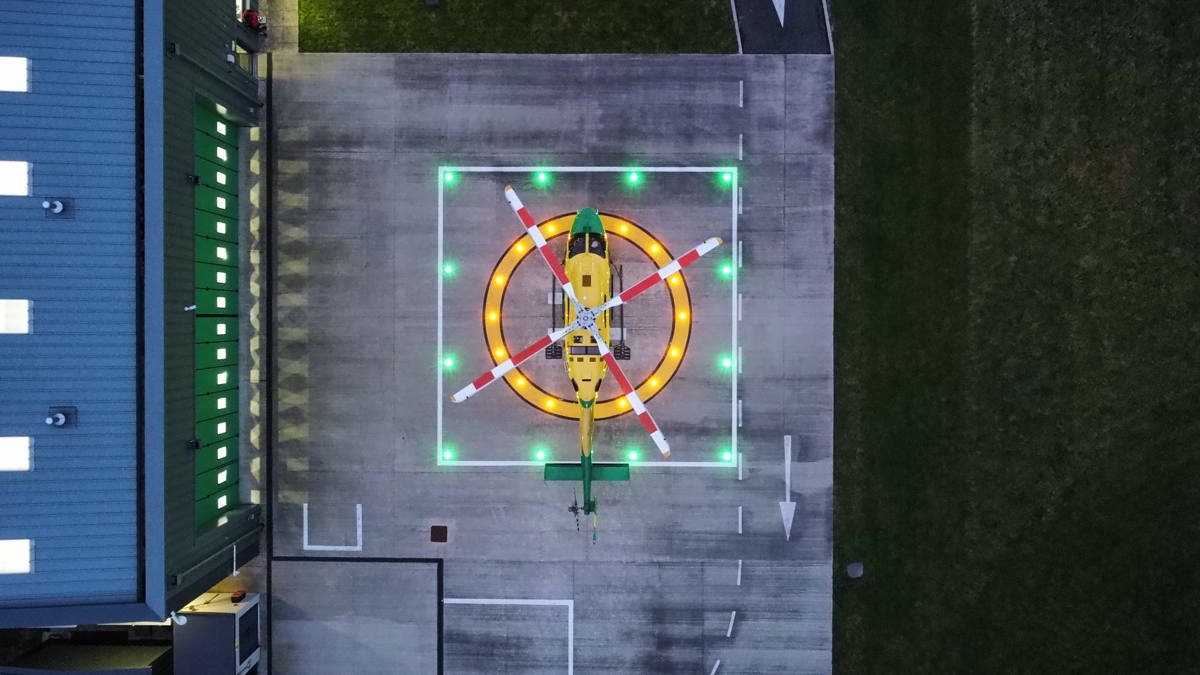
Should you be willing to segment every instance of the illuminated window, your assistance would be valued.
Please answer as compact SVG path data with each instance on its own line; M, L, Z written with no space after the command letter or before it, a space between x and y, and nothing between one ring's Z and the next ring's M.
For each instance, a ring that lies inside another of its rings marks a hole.
M11 92L28 92L29 70L29 60L24 57L6 57L0 56L0 91Z
M225 385L228 381L228 371L223 371L219 373L218 372L216 380L218 385Z
M227 234L227 224L222 221L216 221L216 229L217 233L222 234Z
M220 284L225 284L227 280L227 272L216 272L216 282Z
M225 309L227 306L227 299L223 296L218 296L216 299L216 304L217 308L221 309Z
M217 501L217 505L218 509L222 509L226 507L228 502L228 497L225 495L221 495Z
M0 472L9 471L29 471L31 467L31 439L27 437L0 437Z
M219 159L223 161L228 161L228 154L225 148L217 146L216 150L216 154Z
M223 135L227 134L227 129L226 124L220 121L216 121L216 130L218 134Z
M220 246L216 248L216 254L219 259L224 260L228 260L228 248Z
M0 334L28 334L30 330L30 313L31 301L22 299L0 299Z
M226 359L227 355L227 348L217 348L217 359L222 360Z
M222 446L216 450L216 455L218 460L225 459L228 453L228 446Z
M227 327L225 323L218 323L216 327L216 332L218 336L224 336L227 331Z
M0 161L0 196L29 196L30 164L25 161Z
M227 204L227 200L223 197L218 196L215 200L216 206L217 208L222 210L226 209Z
M217 434L222 435L226 433L228 427L227 422L219 422L217 425ZM220 458L224 456L219 453ZM222 447L221 450L225 450Z
M28 539L5 539L0 541L0 574L29 574L32 570L32 556L33 548L32 541Z
M228 478L228 470L223 470L218 473L217 480L218 485L222 484L226 482Z
M226 409L228 405L228 401L227 397L220 397L217 401L217 406L216 406L218 410L222 410Z
M227 184L227 178L225 173L219 171L215 173L215 176L218 184L223 185Z

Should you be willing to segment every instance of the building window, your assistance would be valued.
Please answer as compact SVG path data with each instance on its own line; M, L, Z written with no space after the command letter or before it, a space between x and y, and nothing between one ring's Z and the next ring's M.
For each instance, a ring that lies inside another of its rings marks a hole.
M29 196L30 164L24 161L0 161L0 196Z
M8 437L0 436L0 472L27 471L31 470L31 446L32 442L30 437Z
M0 91L7 92L29 92L29 62L27 58L23 57L0 56Z
M0 574L29 574L32 570L32 564L33 542L28 539L0 539Z
M30 330L30 317L31 301L22 299L0 299L0 334L28 334Z

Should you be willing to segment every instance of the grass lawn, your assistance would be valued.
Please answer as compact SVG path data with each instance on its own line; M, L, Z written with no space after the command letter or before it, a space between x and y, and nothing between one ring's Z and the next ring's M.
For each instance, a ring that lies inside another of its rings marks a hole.
M1195 673L1200 657L1200 290L1200 4L1156 0L1135 4L923 0L916 3L834 2L837 80L835 595L835 669L842 673ZM866 562L866 577L851 582L841 570L853 559Z
M300 50L311 52L487 52L510 53L733 53L737 50L729 0L442 0L439 7L426 7L424 0L299 0Z

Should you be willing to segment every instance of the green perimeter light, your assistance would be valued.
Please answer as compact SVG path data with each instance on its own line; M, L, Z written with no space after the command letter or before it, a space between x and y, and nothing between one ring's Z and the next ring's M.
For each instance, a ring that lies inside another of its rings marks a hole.
M534 448L533 456L535 460L540 462L546 460L548 456L548 451L543 446L539 446Z
M544 171L538 171L533 174L533 179L535 184L540 187L548 187L551 180L551 173Z
M732 263L728 261L724 261L718 268L718 271L723 279L731 279L734 272L734 268Z
M454 276L456 271L456 265L451 261L445 261L442 267L443 276L449 278Z
M452 449L448 448L443 448L441 455L443 461L452 461L454 457L454 453Z
M727 462L731 462L733 458L731 451L725 450L721 456L723 461Z
M629 171L625 176L625 182L631 186L636 186L640 184L642 180L642 176L641 172L637 171Z
M726 371L732 370L734 364L734 360L732 356L725 354L727 355L722 355L719 359L719 364L722 369Z
M446 184L453 184L457 179L457 174L452 171L445 171L443 174L443 182Z
M721 179L724 184L731 184L733 180L734 174L730 171L726 171L721 174Z
M443 370L448 371L453 371L456 366L456 360L453 354L449 354L444 355L441 363Z
M639 460L640 454L639 450L635 447L628 449L626 453L627 460L630 462L636 462Z

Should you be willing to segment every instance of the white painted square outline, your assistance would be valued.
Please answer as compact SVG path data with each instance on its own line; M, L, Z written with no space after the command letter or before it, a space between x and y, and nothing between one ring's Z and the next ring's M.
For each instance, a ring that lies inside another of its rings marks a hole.
M738 168L733 166L468 166L440 165L437 174L437 220L438 234L436 275L437 279L437 380L436 461L438 466L488 466L493 467L544 466L547 462L534 460L444 460L443 455L443 400L444 374L442 366L444 344L443 327L443 307L444 179L445 173L528 173L538 171L547 171L553 173L621 173L633 170L643 173L733 173L733 182L730 190L732 238L731 246L735 256L739 250L738 225L740 193ZM740 270L735 258L731 294L731 353L736 362L731 370L731 456L738 459L738 378L741 368L738 334L738 285ZM717 461L631 461L630 465L664 468L737 468L739 461Z
M574 603L572 599L559 600L555 599L515 599L493 598L443 598L443 604L476 605L502 605L525 606L566 606L568 611L568 675L573 675Z

